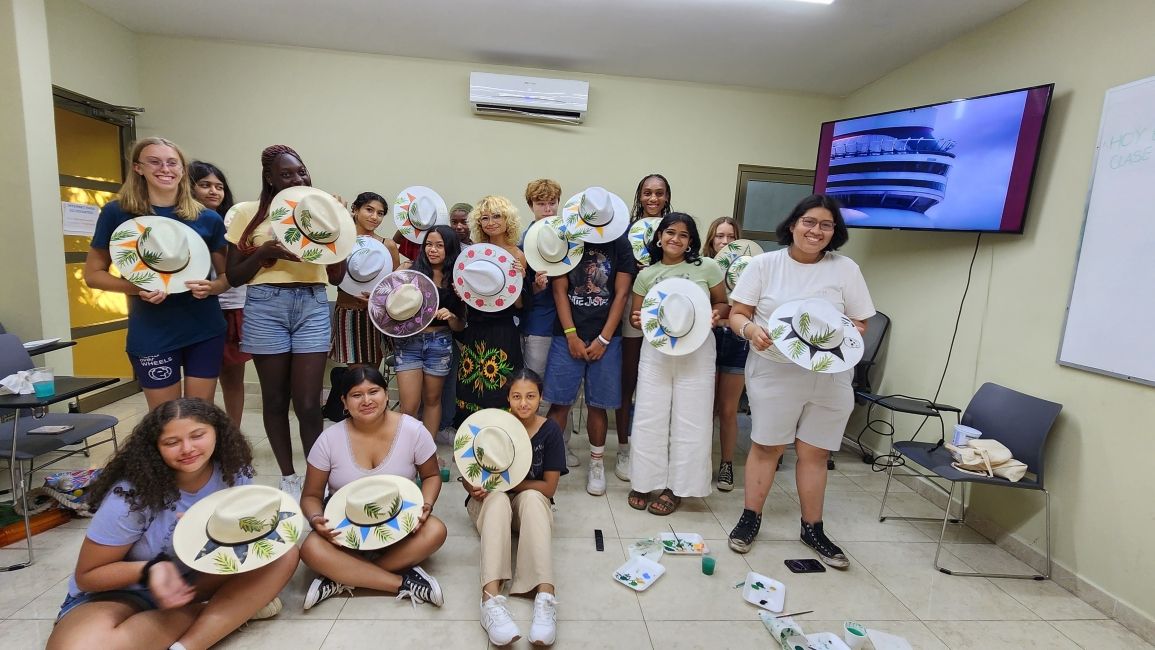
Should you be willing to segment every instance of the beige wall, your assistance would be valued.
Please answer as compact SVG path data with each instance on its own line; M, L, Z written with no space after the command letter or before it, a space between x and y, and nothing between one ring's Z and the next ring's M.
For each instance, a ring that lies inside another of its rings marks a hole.
M1081 0L1037 0L852 94L841 110L849 116L1050 82L1057 83L1025 236L984 236L951 368L943 390L943 401L963 406L980 383L990 380L1065 404L1048 449L1048 484L1053 493L1055 555L1060 563L1151 617L1155 612L1155 557L1147 551L1155 534L1150 495L1155 486L1149 466L1155 455L1155 392L1149 387L1058 366L1055 360L1079 242L1103 96L1108 88L1155 74L1155 46L1148 29L1155 21L1155 5L1147 0L1114 0L1109 9ZM933 393L943 363L975 235L855 232L847 251L862 265L878 308L892 315L894 323L881 392ZM976 511L1015 531L1017 536L1041 549L1042 501L1029 493L1007 496L1003 490L975 490ZM899 431L910 432L917 421L899 419ZM1149 201L1137 195L1137 205L1149 210Z
M137 35L118 23L76 0L43 0L49 26L48 35L51 51L52 80L55 85L108 103L125 106L141 106L140 83L137 71Z
M407 185L430 185L449 202L472 201L487 193L507 194L522 209L525 182L545 175L560 181L565 199L589 185L602 184L631 202L637 181L648 172L661 171L671 180L675 207L706 221L731 212L739 163L812 167L818 124L834 115L837 100L695 84L552 72L314 50L141 36L139 57L145 113L139 121L141 134L162 134L183 145L191 155L213 161L224 169L239 197L254 198L259 191L259 155L262 148L275 143L291 144L312 170L315 185L350 198L360 191L373 190L392 198ZM580 126L546 125L471 115L468 103L468 72L481 69L507 73L579 78L591 82L588 122Z

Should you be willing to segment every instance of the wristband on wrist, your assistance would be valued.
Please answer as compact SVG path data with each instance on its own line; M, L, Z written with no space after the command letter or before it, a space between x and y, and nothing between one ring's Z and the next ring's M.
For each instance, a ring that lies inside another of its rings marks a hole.
M608 347L610 345L610 341L608 340L600 334L597 336L597 340L603 344L603 345Z
M746 327L750 325L751 321L747 320L741 327L739 331L739 336L743 339L748 341L749 339L745 334Z
M572 333L576 333L577 329L576 327L570 327L563 329L563 334L568 335Z
M170 555L162 551L147 562L142 570L139 582L145 589L149 589L149 577L150 569L157 564L164 562L171 561Z

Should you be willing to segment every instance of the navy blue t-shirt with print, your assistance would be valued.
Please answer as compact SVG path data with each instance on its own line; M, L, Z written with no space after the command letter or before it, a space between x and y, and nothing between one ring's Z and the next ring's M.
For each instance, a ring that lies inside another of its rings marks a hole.
M525 336L551 336L557 323L557 313L555 304L552 298L552 278L543 291L535 294L533 285L536 277L536 269L527 268L523 284L523 305L526 293L533 299L523 310L520 316L520 333ZM524 251L524 244L525 232L523 232L518 247Z
M579 338L588 344L600 334L606 323L615 295L615 280L618 272L625 272L633 275L637 267L627 236L623 235L610 242L599 244L586 243L582 260L568 275L567 298L570 304L571 316ZM555 336L564 336L563 329L559 320L552 331ZM613 335L620 335L620 320L615 324Z
M532 480L543 480L545 471L558 471L563 475L568 474L568 468L566 463L564 439L562 429L551 419L547 418L535 435L531 438L532 458L531 466L526 478Z
M227 328L216 295L201 299L194 298L191 291L169 295L159 304L151 304L136 296L128 296L129 313L126 351L133 356L146 356L171 351L221 335ZM192 228L204 239L210 252L223 251L227 245L223 220L215 211L204 209L194 221L186 221L177 216L173 207L152 207L155 215L175 219ZM120 225L136 216L121 210L118 201L111 201L102 208L92 238L91 248L108 250L112 235Z

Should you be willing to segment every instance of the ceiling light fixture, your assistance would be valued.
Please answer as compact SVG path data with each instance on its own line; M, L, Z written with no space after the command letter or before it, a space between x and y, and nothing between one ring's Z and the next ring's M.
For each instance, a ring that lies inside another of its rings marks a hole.
M834 0L793 0L791 1L813 4L829 5L833 4Z

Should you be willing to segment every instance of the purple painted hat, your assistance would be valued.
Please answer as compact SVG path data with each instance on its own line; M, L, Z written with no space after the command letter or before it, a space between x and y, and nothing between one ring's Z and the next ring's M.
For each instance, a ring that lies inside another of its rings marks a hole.
M371 320L376 328L388 336L399 338L411 336L425 329L433 319L439 307L439 295L436 287L429 277L417 271L411 270L401 270L388 274L373 288L369 298L369 311Z

